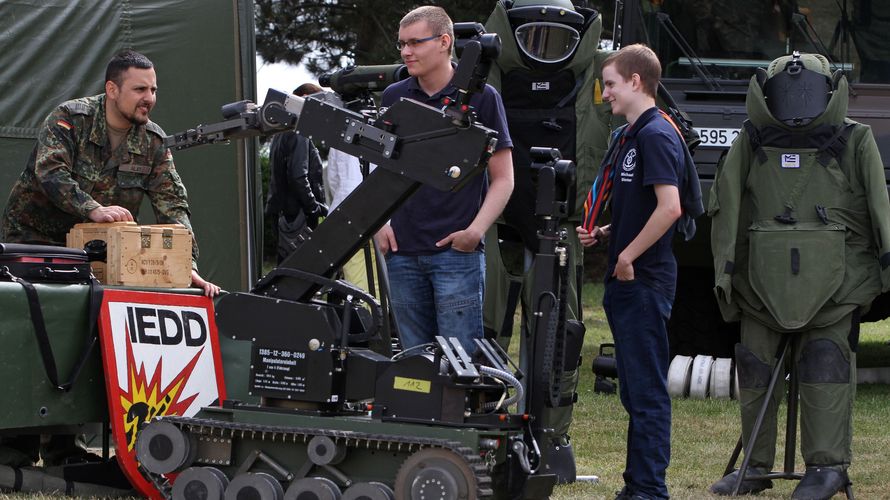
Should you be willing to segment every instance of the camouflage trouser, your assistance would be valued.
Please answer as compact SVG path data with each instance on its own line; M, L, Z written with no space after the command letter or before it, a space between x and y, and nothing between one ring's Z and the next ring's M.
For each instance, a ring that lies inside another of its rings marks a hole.
M42 443L40 434L27 434L29 435L0 436L0 464L12 467L22 467L36 464L39 458L42 458L44 466L53 466L63 464L66 460L79 458L86 455L86 445L82 435L68 434L54 435Z
M504 335L503 328L505 323L509 323L515 312L515 304L513 310L508 310L511 283L513 287L521 287L519 299L522 314L526 316L521 324L530 325L532 282L530 257L520 243L513 245L499 245L497 231L498 225L494 224L485 237L486 270L483 315L484 326L487 337L496 339L506 350L509 346L511 340L510 333ZM565 223L560 227L569 233L568 243L572 260L568 278L566 319L579 319L579 312L577 278L580 274L583 263L583 255L580 243L575 235L574 224ZM543 427L554 429L555 436L561 437L567 434L572 421L572 413L573 405L547 409L544 415L538 415ZM562 378L563 396L570 398L575 393L579 379L578 360L572 362L566 361ZM520 367L524 372L528 369L526 356L529 346L521 345ZM520 331L520 337L523 342L528 338L526 332Z
M33 465L38 461L40 435L23 435L21 436L0 436L0 465L18 468Z
M800 389L799 404L801 431L801 454L807 466L849 464L851 460L852 422L852 409L855 390L855 350L858 343L859 321L858 314L850 313L832 325L793 333L794 358L796 362L796 374ZM776 361L776 353L782 338L782 333L773 330L743 314L741 321L741 343L735 348L739 379L743 441L747 446ZM784 396L784 377L780 377L767 411L751 455L750 465L771 469L774 463L777 428L777 411L779 403Z

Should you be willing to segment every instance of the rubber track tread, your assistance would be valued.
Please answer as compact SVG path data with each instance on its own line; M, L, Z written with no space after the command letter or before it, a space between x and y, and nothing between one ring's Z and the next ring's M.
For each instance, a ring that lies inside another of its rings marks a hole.
M462 457L473 472L477 481L477 498L481 500L493 498L492 480L485 464L474 450L455 441L435 438L422 438L393 435L388 435L305 427L273 426L174 416L167 416L161 418L179 427L183 431L212 436L266 440L286 442L290 440L294 442L300 441L307 443L314 436L320 435L336 439L343 439L347 447L364 447L391 450L394 446L398 452L405 448L409 452L432 447L447 449Z

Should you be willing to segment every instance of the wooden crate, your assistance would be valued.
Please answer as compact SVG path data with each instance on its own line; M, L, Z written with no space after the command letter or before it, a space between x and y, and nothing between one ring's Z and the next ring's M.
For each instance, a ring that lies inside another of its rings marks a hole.
M66 246L73 248L83 249L87 242L94 240L100 240L106 242L107 246L109 239L109 231L115 227L122 227L127 226L138 227L135 222L115 222L111 223L83 223L77 224L70 230L66 236ZM107 284L106 273L106 262L92 261L90 264L94 275L100 283Z
M96 224L77 224L68 235L68 246L75 246L80 242L80 249L85 242L91 239L104 239L107 244L107 256L102 279L97 276L103 284L154 287L188 287L191 283L191 263L192 241L190 232L183 225L169 224L139 226L133 223L118 223ZM104 238L100 236L104 227ZM72 234L79 231L80 235Z
M109 231L110 237L107 274L109 284L155 287L188 287L191 283L192 242L190 232L182 225L152 225L150 226L122 226L113 228Z

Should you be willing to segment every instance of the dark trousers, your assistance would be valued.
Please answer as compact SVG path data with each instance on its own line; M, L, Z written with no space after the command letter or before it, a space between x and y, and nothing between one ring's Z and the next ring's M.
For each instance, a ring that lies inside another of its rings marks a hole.
M665 476L670 457L671 405L666 383L669 364L667 328L672 302L669 298L639 281L622 282L612 278L606 285L603 304L614 340L621 401L629 416L627 443L626 467L623 476L629 493L651 498L669 498Z
M290 220L283 214L279 215L277 222L278 232L278 251L277 262L279 264L298 248L302 241L301 234L307 225L307 221L304 214L301 212Z

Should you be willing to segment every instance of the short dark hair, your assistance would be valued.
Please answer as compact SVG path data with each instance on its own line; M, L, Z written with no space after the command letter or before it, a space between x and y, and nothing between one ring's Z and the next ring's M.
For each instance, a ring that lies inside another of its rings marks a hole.
M657 56L648 46L641 44L633 44L624 47L608 56L602 64L602 69L613 64L618 74L629 81L634 73L639 75L645 93L652 97L656 97L661 73L661 66Z
M321 92L322 88L315 84L310 82L307 82L297 87L293 92L293 94L300 97Z
M134 67L140 69L149 69L153 68L153 63L144 55L132 50L125 50L116 54L109 62L106 69L105 81L113 81L116 85L121 86L122 82L122 74L130 68Z

